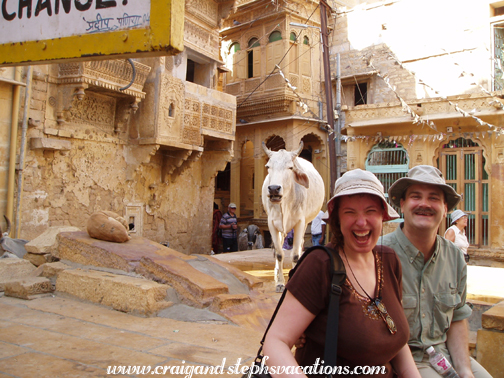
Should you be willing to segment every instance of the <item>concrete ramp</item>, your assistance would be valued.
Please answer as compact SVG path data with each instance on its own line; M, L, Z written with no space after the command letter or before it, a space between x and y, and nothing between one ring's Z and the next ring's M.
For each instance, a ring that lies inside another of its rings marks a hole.
M123 271L130 274L136 274L170 288L172 293L167 303L211 311L233 323L262 331L267 325L278 300L266 294L262 289L262 281L227 263L206 255L186 255L145 238L135 237L124 243L112 243L91 238L86 232L79 231L58 233L58 248L52 253L58 258L86 266ZM91 272L93 279L83 279L83 272L79 272L80 282L87 286L101 276ZM72 284L72 296L78 292L77 283ZM73 275L63 275L67 281ZM162 313L169 314L170 310L166 308ZM87 287L81 291L91 292Z

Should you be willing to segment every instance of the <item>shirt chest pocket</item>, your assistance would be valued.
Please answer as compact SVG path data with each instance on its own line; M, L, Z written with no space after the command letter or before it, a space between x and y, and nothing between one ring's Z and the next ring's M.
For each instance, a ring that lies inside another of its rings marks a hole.
M447 292L449 293L438 293L434 295L433 302L433 319L431 327L431 338L437 338L444 334L449 328L453 317L453 313L455 308L460 305L461 301L461 296L457 293Z
M411 327L414 322L415 316L415 312L418 306L417 305L417 299L415 295L405 294L404 294L402 299L402 303L405 315Z

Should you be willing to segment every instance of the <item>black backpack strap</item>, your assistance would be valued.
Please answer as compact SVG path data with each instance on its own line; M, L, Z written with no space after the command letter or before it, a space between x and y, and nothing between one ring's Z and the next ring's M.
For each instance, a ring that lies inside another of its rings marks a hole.
M333 367L337 366L337 348L339 324L339 311L340 297L342 293L342 286L346 279L346 273L344 264L338 252L330 248L327 248L326 253L327 251L331 259L332 273L331 279L330 296L328 312L328 320L326 328L326 334L324 354L324 365Z
M346 271L342 260L338 252L331 248L323 246L314 246L307 249L302 255L294 268L289 271L289 279L293 276L297 268L308 254L314 250L321 249L325 251L330 258L331 274L331 279L330 294L328 312L328 320L326 328L326 334L324 354L324 365L333 367L337 366L337 346L339 323L339 304L342 291L341 287L345 281L346 277ZM257 355L260 356L262 352L262 347L267 333L276 316L279 309L286 295L286 288L284 290L261 341L259 350Z

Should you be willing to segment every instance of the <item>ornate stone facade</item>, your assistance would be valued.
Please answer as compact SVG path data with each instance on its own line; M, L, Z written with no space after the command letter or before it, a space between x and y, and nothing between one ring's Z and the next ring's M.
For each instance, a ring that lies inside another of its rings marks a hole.
M134 224L134 233L164 244L181 252L209 254L211 247L211 222L215 187L213 179L232 157L235 134L236 97L215 90L220 63L217 27L234 2L206 0L190 0L186 3L184 52L176 56L136 59L130 63L125 59L56 64L44 66L35 66L27 136L30 148L26 152L23 177L20 238L34 239L50 226L71 225L85 230L88 217L97 210L109 210L118 213ZM10 93L0 85L0 110L12 109L3 105L4 94ZM2 214L6 206L2 203Z

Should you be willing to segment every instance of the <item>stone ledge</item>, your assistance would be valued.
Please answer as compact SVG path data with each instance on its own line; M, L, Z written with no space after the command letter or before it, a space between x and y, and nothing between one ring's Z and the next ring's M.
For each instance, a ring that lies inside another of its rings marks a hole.
M210 308L211 311L218 312L228 308L246 303L251 303L251 299L250 296L243 294L234 295L230 294L221 294L216 296L215 296Z
M482 314L482 328L489 330L493 330L504 331L504 300L495 305L490 309Z
M59 273L56 283L56 291L66 293L91 302L109 306L119 311L143 315L150 315L154 314L160 310L171 306L172 302L165 301L169 286L157 283L149 280L127 276L92 270L86 271L79 269L73 270L65 270Z
M482 329L478 331L477 338L477 360L488 372L493 377L504 377L504 366L502 363L502 357L504 354L504 333L492 330Z
M76 227L68 226L55 226L49 228L39 236L25 244L25 248L27 252L34 254L39 254L43 255L45 254L54 252L57 247L57 235L61 232L65 232L80 231L80 229Z
M67 151L71 149L71 141L49 138L30 138L30 149L34 150L39 149L48 150L52 150Z
M228 294L228 286L208 275L202 273L185 262L177 258L162 256L157 257L142 257L140 264L137 268L136 272L159 282L167 283L173 287L181 297L182 301L199 308L206 307L213 301L213 297L220 294Z

